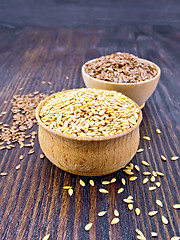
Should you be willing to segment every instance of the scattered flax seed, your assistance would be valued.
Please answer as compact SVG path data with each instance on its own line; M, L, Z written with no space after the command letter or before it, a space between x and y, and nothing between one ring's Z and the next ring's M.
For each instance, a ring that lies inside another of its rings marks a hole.
M102 211L98 213L99 218L100 217L104 216L107 212L108 211Z
M117 209L114 210L114 214L117 218L119 215L119 213Z
M130 211L133 210L133 204L128 204L128 208Z
M1 176L5 176L9 173L3 172L1 173L0 174Z
M140 153L144 151L144 150L145 149L141 148L137 150L137 153Z
M153 170L152 175L155 177L157 177L157 173L154 171Z
M168 219L164 216L161 217L163 223L166 225L168 224Z
M21 160L25 157L23 155L20 155L19 159Z
M0 113L2 114L0 115L4 115L8 113L5 111ZM6 124L6 126L7 126L7 125Z
M134 164L133 163L129 163L130 168L133 169L134 168Z
M137 235L137 239L140 240L145 240L147 239L143 236Z
M16 166L16 170L19 170L21 167L21 165L19 164Z
M160 176L164 176L164 173L156 171L157 175Z
M170 239L172 240L180 240L180 237L176 236L175 236Z
M161 130L160 129L156 129L156 133L159 134L161 133Z
M44 236L42 240L48 240L50 236L50 234L46 234L48 235Z
M162 204L161 200L156 200L156 204L160 207L163 207L163 202Z
M152 191L156 189L156 186L151 186L153 187L149 187L149 191Z
M133 200L133 196L129 195L127 199L129 199Z
M143 140L144 139L148 141L152 140L149 138L151 137L145 136L143 136Z
M104 189L99 189L99 192L102 193L108 193L108 190Z
M105 185L111 184L110 183L110 181L102 181L102 184Z
M111 226L112 225L119 223L119 218L115 217L117 218L113 218L111 222Z
M151 236L153 237L157 237L158 236L157 232L151 232Z
M7 101L4 101L4 104L7 104Z
M162 185L161 184L160 182L155 182L155 184L158 188Z
M93 186L94 186L94 180L89 180L90 185Z
M143 172L143 175L147 176L152 174L150 173L152 172Z
M149 163L145 161L142 161L142 164L146 166L149 166Z
M150 180L148 178L144 178L143 180L143 184L145 184Z
M43 81L42 80L42 84L45 84L47 82Z
M153 175L150 179L151 182L155 182L155 177Z
M125 169L128 170L132 170L132 168L131 167L127 165L126 167L125 165Z
M135 202L131 199L123 199L124 202L130 204L130 203L134 203Z
M125 179L123 178L122 177L121 181L124 186L126 183Z
M91 229L92 225L92 223L88 223L85 227L85 230L88 231Z
M125 168L127 170L133 170L134 166L134 164L130 163L128 164L130 165L126 165Z
M53 83L49 82L47 83L50 85Z
M9 147L14 148L15 148L15 145L10 144Z
M72 189L72 186L63 186L63 189L70 190L68 189Z
M147 214L150 216L154 216L159 212L157 211L152 211Z
M73 194L73 189L71 188L68 190L68 193L71 197Z
M134 175L134 174L131 169L124 169L123 171L128 175Z
M6 147L5 146L1 146L0 149L1 150L5 149Z
M135 211L136 215L139 216L141 212L139 208L136 208Z
M45 157L44 154L40 154L40 158L43 159Z
M132 167L130 165L126 165L125 168L127 170L132 170Z
M137 234L143 237L144 237L144 234L138 229L135 230Z
M130 177L129 180L130 181L134 181L138 178L135 176L134 177Z
M161 159L164 161L166 161L167 160L165 156L163 155L161 155Z
M111 183L112 183L116 182L116 178L112 178L110 182Z
M80 179L80 181L79 181L81 186L85 187L83 186L85 186L85 182L84 181Z
M2 126L4 126L1 130L0 135L0 139L6 143L7 145L11 145L11 143L13 143L17 142L20 146L20 148L24 147L26 135L29 136L30 134L31 139L34 139L36 134L35 131L29 132L28 130L32 129L33 126L37 123L36 118L35 110L38 105L47 95L43 94L44 93L40 93L36 95L31 94L25 95L20 96L20 95L13 96L13 99L11 99L11 105L12 103L11 111L14 115L10 118L13 118L13 123L10 125L5 124ZM27 133L26 131L28 131L28 135Z
M32 149L30 149L28 153L29 155L34 153L34 150Z
M180 209L180 204L174 204L173 207L175 209Z
M119 194L123 192L124 190L124 188L120 188L120 190L119 188L117 193Z
M170 158L172 159L170 160L175 161L179 159L179 156L174 156Z
M138 165L135 165L134 167L139 173L140 169Z

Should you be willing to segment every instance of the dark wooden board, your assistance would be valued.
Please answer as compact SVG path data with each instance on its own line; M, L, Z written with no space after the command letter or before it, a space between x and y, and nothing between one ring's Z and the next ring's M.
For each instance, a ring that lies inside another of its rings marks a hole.
M142 25L146 24L157 25L165 25L180 26L180 18L179 14L180 4L180 0L147 0L149 1L141 0L99 0L92 0L88 1L80 0L28 0L13 0L15 1L8 0L4 1L0 1L0 26L4 26L12 28L17 26L22 27L22 26L41 27L92 27L117 26L127 24L138 24Z
M0 172L8 172L7 176L0 176L0 239L16 240L25 239L38 240L50 232L50 239L99 240L132 240L136 239L135 228L141 229L148 240L151 239L150 231L158 232L157 240L168 240L175 235L180 236L180 211L172 209L172 205L180 201L179 188L180 184L179 171L179 161L171 161L170 156L179 155L179 142L180 138L179 129L180 124L179 115L180 101L179 97L180 83L179 79L180 73L180 47L179 43L180 37L180 31L176 30L171 26L153 27L147 26L101 28L55 29L12 29L0 28L0 112L7 110L8 114L1 118L3 122L11 123L10 100L15 94L27 94L37 90L46 93L74 88L85 87L81 74L81 67L84 62L90 59L118 51L126 51L152 61L159 65L162 71L162 75L158 86L152 97L148 100L143 111L143 119L140 129L141 134L140 147L144 148L144 152L138 154L132 159L132 163L137 163L141 169L140 173L136 173L138 180L130 183L122 170L107 176L94 178L95 186L91 188L88 182L90 178L82 177L86 184L85 188L79 185L80 177L66 173L57 168L47 159L40 159L41 150L36 138L35 145L35 154L27 155L28 149L21 149L17 146L14 150L0 150ZM158 177L161 187L151 193L147 188L152 184L143 185L142 181L144 177L142 172L146 170L157 170L165 173L163 178ZM131 213L122 199L131 194L135 200L134 206L141 208L141 216L136 216L133 209ZM104 195L97 190L102 186L101 181L110 179L113 177L117 178L117 182L107 186L110 194ZM110 225L115 207L120 213L120 223L114 226ZM120 180L123 176L127 180L123 194L117 195L117 191L122 185ZM74 187L74 193L71 198L62 187L69 184ZM18 163L20 154L24 154L25 158L21 162L21 167L17 172L15 168ZM163 214L169 219L169 225L163 225L160 218ZM83 228L89 221L93 223L93 227L88 233ZM155 216L150 218L146 213L156 209L160 212ZM97 213L102 210L108 210L108 214L101 218L97 217ZM164 205L161 210L155 203L155 199L160 199ZM143 134L152 137L149 143L142 139ZM151 167L146 167L141 164L142 160L148 161ZM167 157L167 161L163 163L160 157L161 153ZM163 132L159 135L154 132L157 127ZM42 81L52 81L51 85L46 84L42 85ZM9 104L2 104L6 99Z

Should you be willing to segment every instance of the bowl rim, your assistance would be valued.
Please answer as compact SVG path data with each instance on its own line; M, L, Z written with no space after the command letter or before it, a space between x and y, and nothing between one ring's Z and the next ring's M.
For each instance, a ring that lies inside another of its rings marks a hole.
M39 115L39 113L42 107L45 103L47 101L58 93L59 93L58 91L57 93L53 93L53 94L45 98L44 100L40 102L36 109L36 118L39 125L50 133L54 135L62 137L73 140L86 141L100 141L113 139L121 137L128 134L136 129L140 124L142 120L142 112L138 105L131 99L139 110L140 110L139 118L135 125L127 130L121 133L113 135L108 136L104 136L100 137L100 136L93 137L87 136L88 137L81 136L77 136L65 134L55 130L51 129L44 124L43 123L40 118ZM68 91L79 90L77 89L72 89L63 91L64 92L70 92ZM87 89L89 88L84 88ZM81 87L80 89L82 89ZM108 91L110 91L109 89Z
M84 63L81 69L82 73L82 74L86 75L86 77L90 78L92 80L102 83L104 83L116 86L128 86L141 85L146 83L149 82L153 81L160 77L161 73L161 70L159 66L153 62L150 61L145 59L139 58L137 59L139 59L143 62L148 63L152 65L156 68L157 72L157 75L151 79L135 83L118 83L110 82L103 80L98 79L91 76L85 71L85 65L98 59L100 58L96 58L91 60L90 60Z

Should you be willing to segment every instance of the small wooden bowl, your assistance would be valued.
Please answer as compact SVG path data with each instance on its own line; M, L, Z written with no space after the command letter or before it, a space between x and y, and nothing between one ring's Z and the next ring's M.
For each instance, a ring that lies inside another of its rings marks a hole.
M141 82L135 83L117 83L109 82L92 77L85 72L85 65L96 60L96 58L85 63L82 67L82 74L84 82L87 88L94 88L108 90L112 90L123 93L123 94L127 96L133 100L139 105L141 109L144 107L145 103L148 99L153 93L158 83L160 77L161 71L159 67L155 64L152 62L142 59L141 60L142 62L147 63L152 65L156 68L157 72L157 75L153 78L152 79Z
M64 134L60 132L52 130L43 124L39 116L40 111L45 102L55 95L53 94L42 101L38 106L36 110L36 118L39 126L38 135L40 145L42 150L48 159L58 167L68 172L79 175L90 176L99 176L109 174L118 170L123 167L132 159L136 152L139 144L139 126L141 122L142 118L142 114L140 110L139 118L136 124L131 128L119 134L105 137L78 137L71 135Z

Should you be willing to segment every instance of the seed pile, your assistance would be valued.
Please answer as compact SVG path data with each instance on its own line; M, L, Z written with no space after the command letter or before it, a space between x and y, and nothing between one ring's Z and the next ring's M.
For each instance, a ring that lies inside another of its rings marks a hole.
M156 76L157 72L156 68L152 65L147 63L142 62L142 60L131 54L118 52L111 55L103 56L85 65L85 72L89 74L91 76L100 80L117 83L135 83L144 81L149 80Z
M32 131L30 130L36 122L35 114L35 110L37 106L46 96L45 94L37 92L34 92L34 94L22 95L23 96L18 95L14 96L12 100L11 99L12 106L11 111L13 114L13 122L11 125L1 122L0 123L0 150L5 149L11 150L10 149L15 147L15 142L19 143L20 147L20 148L25 147L33 147L34 145L34 140L37 133L36 131ZM33 153L33 152L32 148L29 153L29 154Z
M106 136L118 134L129 129L134 126L139 118L140 111L136 104L131 100L122 94L114 91L101 90L95 89L78 89L67 92L62 92L58 93L47 101L42 107L39 115L42 122L49 128L69 135L90 137L101 136Z

